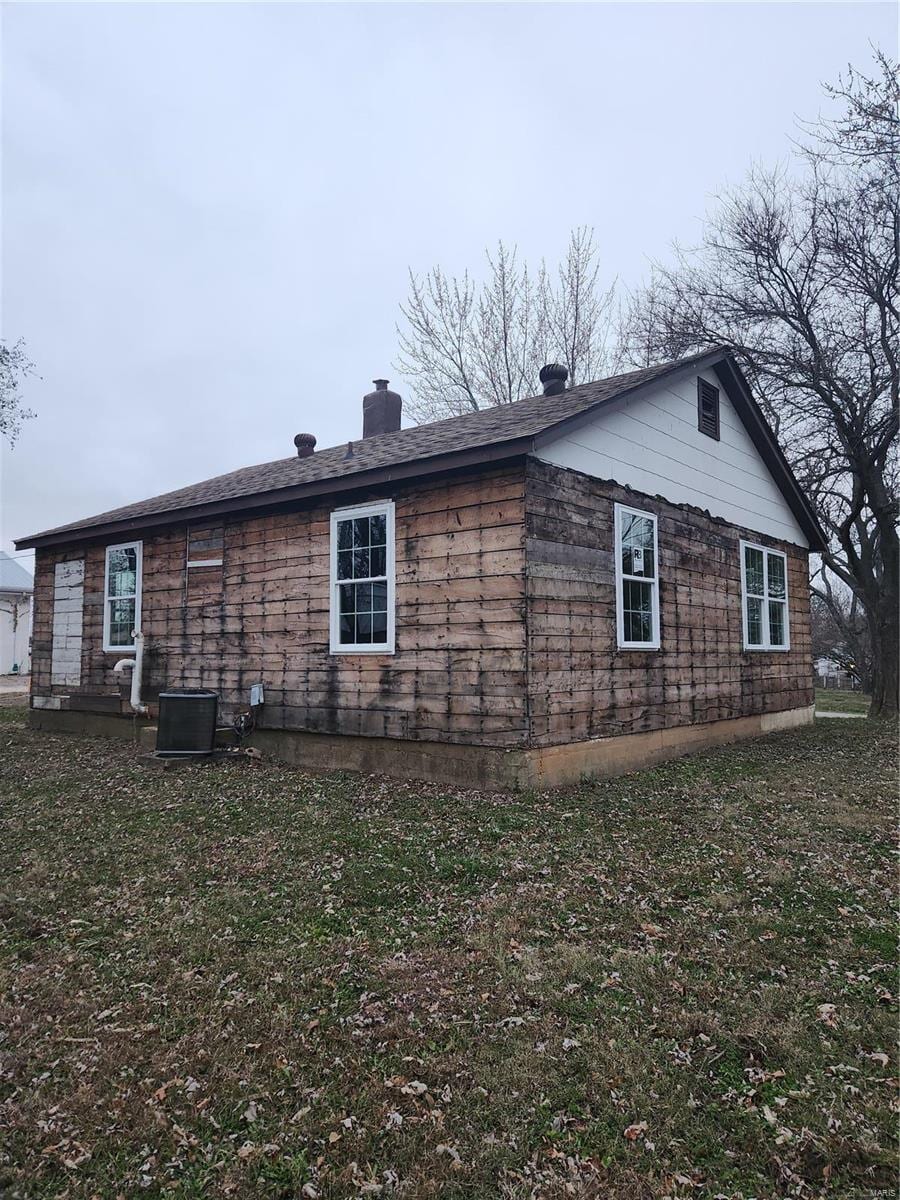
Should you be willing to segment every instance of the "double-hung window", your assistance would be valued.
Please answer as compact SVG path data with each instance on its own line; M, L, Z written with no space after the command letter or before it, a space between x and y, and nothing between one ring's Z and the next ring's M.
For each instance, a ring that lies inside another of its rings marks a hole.
M655 515L616 504L615 511L616 597L618 647L630 649L659 649L660 639L657 519Z
M330 582L330 647L332 653L394 653L394 505L390 500L374 504L339 510L331 513Z
M744 648L748 650L789 650L789 635L786 555L764 547L741 541Z
M141 612L141 590L142 544L140 540L106 547L103 641L105 651L134 650L134 631L140 628Z

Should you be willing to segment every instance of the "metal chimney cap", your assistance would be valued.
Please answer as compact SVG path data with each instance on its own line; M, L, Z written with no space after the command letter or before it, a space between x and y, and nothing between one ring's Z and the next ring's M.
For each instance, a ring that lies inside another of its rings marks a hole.
M374 379L373 382L377 390L382 391L388 389L389 380L385 379Z
M293 440L299 457L305 457L313 455L317 440L314 435L307 433L298 433Z

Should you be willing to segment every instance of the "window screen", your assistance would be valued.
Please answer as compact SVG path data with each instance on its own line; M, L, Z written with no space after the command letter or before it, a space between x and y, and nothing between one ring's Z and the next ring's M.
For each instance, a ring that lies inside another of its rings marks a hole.
M350 650L387 652L393 649L393 504L362 509L338 511L332 515L332 651Z
M787 649L789 645L788 626L786 556L781 552L742 542L742 555L744 642L746 649Z
M106 650L134 649L133 631L140 625L140 583L142 543L136 542L107 547L106 560L104 607L104 646Z
M658 568L657 563L657 523L655 515L616 505L617 611L618 641L622 648L659 648Z

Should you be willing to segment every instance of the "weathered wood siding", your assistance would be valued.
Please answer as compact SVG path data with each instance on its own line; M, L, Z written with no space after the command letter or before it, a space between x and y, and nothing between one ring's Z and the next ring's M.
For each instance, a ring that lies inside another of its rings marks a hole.
M265 727L503 746L522 744L528 736L524 609L524 467L520 467L410 486L396 496L396 654L334 655L329 654L329 517L333 504L191 530L191 559L224 557L223 568L186 568L189 530L183 526L143 540L142 629L146 636L145 697L175 685L215 688L226 706L246 707L252 682L265 683ZM76 700L104 696L114 702L120 688L111 668L122 654L102 652L104 545L64 553L38 552L33 690L36 695L69 694ZM53 569L57 560L85 559L82 677L79 688L52 687L50 680Z
M404 487L396 492L396 654L329 654L329 517L333 504L206 527L178 527L144 540L142 626L146 637L145 698L171 686L213 687L227 709L247 706L251 683L265 684L264 725L269 728L507 747L538 747L800 708L812 703L807 551L555 464L531 460L525 465ZM120 654L102 652L104 544L62 552L38 552L32 690L37 697L68 695L68 706L118 711L120 686L111 669ZM618 650L616 644L613 504L618 500L655 513L659 518L661 650ZM744 535L787 552L791 650L786 652L743 652L739 538ZM81 684L54 685L51 677L55 564L84 559ZM189 560L222 559L222 565L187 568Z
M529 459L526 497L528 654L531 744L546 745L773 712L813 703L807 552L790 544L713 519L698 510L667 503L569 469ZM614 541L614 504L616 500L658 515L661 650L618 650L616 634ZM739 540L742 536L788 553L790 651L743 651L741 578Z

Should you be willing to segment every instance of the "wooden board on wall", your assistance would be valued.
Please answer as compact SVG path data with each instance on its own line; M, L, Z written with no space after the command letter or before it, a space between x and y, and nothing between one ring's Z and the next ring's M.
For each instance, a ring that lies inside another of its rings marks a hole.
M173 686L209 686L219 692L224 712L247 706L251 684L264 682L267 700L263 721L273 727L498 746L545 745L798 708L812 703L806 551L776 542L788 555L791 651L783 654L742 651L739 537L747 533L693 511L533 459L526 465L407 485L396 493L396 654L333 655L329 651L329 507L322 505L197 528L175 527L144 541L142 627L146 636L145 695ZM662 648L657 652L619 650L616 645L613 507L620 500L658 514ZM81 689L85 696L119 695L113 656L102 650L104 546L78 549L85 562ZM50 663L54 566L68 553L38 551L33 651L34 691L51 694Z
M550 744L706 722L806 706L812 703L810 626L807 551L752 534L788 554L791 650L787 652L747 652L743 650L739 538L752 535L693 509L675 506L565 468L529 459L526 490L528 671L532 743ZM659 651L621 650L617 648L613 511L616 501L654 513L658 516L661 640Z
M146 637L145 686L148 697L170 686L204 686L219 692L224 710L247 706L251 683L265 683L264 723L290 728L505 746L527 740L525 668L524 466L407 485L396 494L396 582L397 652L393 655L333 655L329 653L329 508L322 506L225 523L218 527L177 528L144 540L142 627ZM118 690L111 670L115 656L103 653L101 640L104 547L95 546L86 553L87 587L99 592L100 602L85 616L84 687L93 694ZM221 564L188 568L188 564L221 558Z

